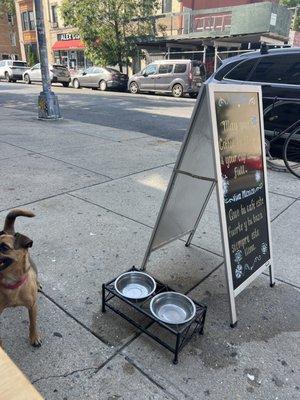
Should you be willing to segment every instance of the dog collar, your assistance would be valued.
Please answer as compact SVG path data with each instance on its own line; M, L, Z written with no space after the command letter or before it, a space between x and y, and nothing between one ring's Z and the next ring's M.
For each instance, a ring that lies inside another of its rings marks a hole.
M6 284L0 281L0 284L2 288L13 290L18 288L24 284L27 280L28 279L28 275L26 274L27 275L23 275L20 280L13 284Z

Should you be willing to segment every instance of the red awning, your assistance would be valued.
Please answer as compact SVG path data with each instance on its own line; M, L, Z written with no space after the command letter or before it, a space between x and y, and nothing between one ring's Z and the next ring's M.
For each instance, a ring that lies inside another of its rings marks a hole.
M68 50L83 49L86 47L80 39L75 39L73 40L65 40L57 41L53 44L52 49L53 51L64 50Z

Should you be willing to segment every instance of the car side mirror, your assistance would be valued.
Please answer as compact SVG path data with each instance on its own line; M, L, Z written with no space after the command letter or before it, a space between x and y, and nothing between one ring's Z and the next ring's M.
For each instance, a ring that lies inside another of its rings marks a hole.
M83 76L87 74L85 71L82 73Z
M143 74L144 77L147 77L148 75L145 71Z

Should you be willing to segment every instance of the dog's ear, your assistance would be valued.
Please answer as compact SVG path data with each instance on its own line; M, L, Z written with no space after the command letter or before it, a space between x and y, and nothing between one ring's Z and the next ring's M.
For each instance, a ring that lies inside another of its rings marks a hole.
M15 239L15 247L16 249L23 248L28 248L32 247L33 243L33 241L28 237L22 234L18 233L17 233L14 235Z

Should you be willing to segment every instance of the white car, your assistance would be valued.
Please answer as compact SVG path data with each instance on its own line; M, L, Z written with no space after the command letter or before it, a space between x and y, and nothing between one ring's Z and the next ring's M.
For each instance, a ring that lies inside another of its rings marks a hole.
M61 83L64 87L68 87L71 80L70 74L68 68L62 65L54 64L49 66L50 78L52 83ZM42 82L42 79L40 63L38 63L31 68L26 70L23 75L23 78L26 83L29 84L32 82Z
M24 71L29 67L27 67L27 63L23 61L11 60L1 60L0 63L0 79L4 79L8 82L15 82L18 80L22 80Z

